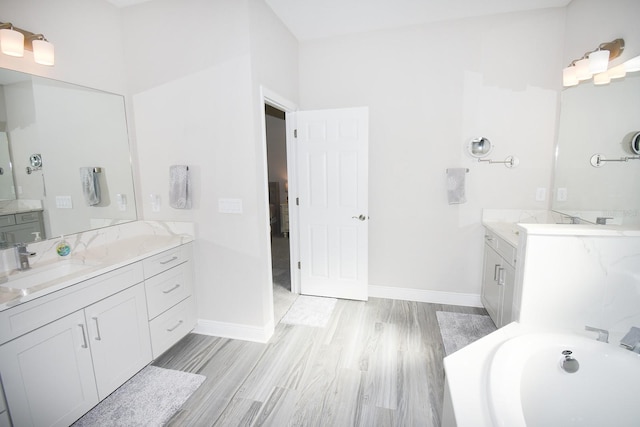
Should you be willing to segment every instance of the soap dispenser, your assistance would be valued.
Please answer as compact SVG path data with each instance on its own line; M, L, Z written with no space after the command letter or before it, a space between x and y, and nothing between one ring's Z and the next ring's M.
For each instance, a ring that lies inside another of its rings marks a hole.
M64 238L64 236L61 236L61 240L56 247L56 251L59 256L63 257L67 256L71 252L71 248Z

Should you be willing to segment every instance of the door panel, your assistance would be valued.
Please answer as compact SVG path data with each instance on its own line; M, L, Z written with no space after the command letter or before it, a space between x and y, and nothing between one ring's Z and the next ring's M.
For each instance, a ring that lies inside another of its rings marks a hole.
M301 290L303 294L364 300L368 297L368 109L364 108L297 112L295 116L298 130L296 143L299 201L298 205L301 273Z

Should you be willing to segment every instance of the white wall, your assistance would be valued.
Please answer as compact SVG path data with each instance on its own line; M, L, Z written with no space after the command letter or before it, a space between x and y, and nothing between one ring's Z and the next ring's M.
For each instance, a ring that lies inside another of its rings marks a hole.
M369 276L371 285L395 288L408 288L418 291L434 291L470 294L480 294L482 246L481 208L545 209L548 202L536 202L535 197L537 186L549 190L555 128L557 97L560 86L564 9L546 10L456 21L341 37L303 43L300 49L300 96L302 109L370 106L370 223ZM478 164L465 154L464 145L478 135L488 137L496 145L491 158L499 160L513 154L520 159L520 167L508 169L501 165ZM467 204L447 205L445 173L447 167L467 167Z
M129 42L125 49L133 99L143 215L145 219L184 220L196 222L196 270L195 275L199 319L212 330L225 324L236 324L258 329L267 327L272 318L272 308L265 148L262 139L264 106L259 96L260 84L284 96L297 98L297 43L259 0L195 0L181 1L157 0L124 9L124 34ZM168 207L168 169L171 164L188 164L192 173L194 186L194 208L185 212ZM238 199L242 201L242 214L219 213L218 199ZM151 212L148 194L159 194L163 203L160 212ZM165 31L167 22L178 22L185 31L170 35ZM253 50L263 42L256 41L255 37L264 37L268 42L257 55ZM168 56L167 46L176 47Z

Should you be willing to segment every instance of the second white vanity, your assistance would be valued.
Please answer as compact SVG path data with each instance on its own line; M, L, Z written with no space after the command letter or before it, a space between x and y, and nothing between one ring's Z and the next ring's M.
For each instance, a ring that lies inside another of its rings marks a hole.
M192 330L196 324L193 290L193 236L157 233L157 229L151 234L140 234L73 253L71 259L57 260L34 267L32 272L19 273L26 279L32 274L67 271L71 274L53 276L25 289L10 288L13 283L19 284L22 279L5 283L0 294L0 370L8 411L0 412L5 418L0 425L8 425L8 418L15 426L68 425L72 423Z
M517 236L516 232L509 230L499 233L499 228L486 226L484 240L485 244L484 249L483 272L481 300L485 308L497 327L501 327L509 323L513 320L517 253L517 242L515 238L508 239L509 235Z

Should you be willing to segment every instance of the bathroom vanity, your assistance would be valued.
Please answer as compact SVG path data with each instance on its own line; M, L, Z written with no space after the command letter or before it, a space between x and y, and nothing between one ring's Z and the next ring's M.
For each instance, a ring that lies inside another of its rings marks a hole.
M8 424L9 415L13 425L68 425L72 423L193 329L196 322L192 278L192 238L180 236L141 235L74 254L70 260L56 260L36 266L19 279L9 278L0 291L0 370L8 411L0 412L0 426ZM43 278L29 281L30 276Z
M487 226L485 230L483 272L481 300L485 308L497 327L501 327L513 321L515 284L517 253L517 230L513 230L510 226L503 226L504 230L497 227Z

